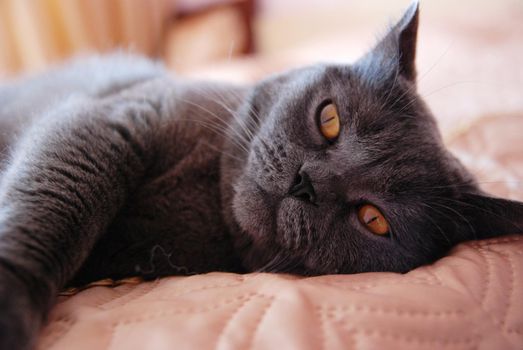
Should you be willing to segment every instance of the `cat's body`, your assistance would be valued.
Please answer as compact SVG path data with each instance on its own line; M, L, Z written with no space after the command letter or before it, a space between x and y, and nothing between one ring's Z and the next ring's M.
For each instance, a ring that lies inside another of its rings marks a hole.
M274 76L252 86L243 87L178 80L148 61L119 55L80 62L35 79L0 88L0 311L0 348L23 349L30 345L59 288L107 277L142 276L146 278L220 270L239 272L256 270L305 274L350 273L369 271L405 271L438 258L459 241L522 231L523 204L485 196L462 165L445 149L431 113L416 93L414 58L418 11L415 3L374 49L353 65L317 65Z
M144 109L142 117L157 125L154 136L146 136L155 139L156 154L132 191L127 195L121 208L115 208L115 214L103 235L72 284L80 284L107 277L116 278L135 275L150 277L173 274L206 272L215 270L241 271L241 265L233 250L232 243L222 216L219 189L219 165L224 133L217 132L216 127L225 128L232 116L224 107L235 109L245 91L240 88L226 85L181 81L171 77L162 69L151 62L135 57L119 54L110 56L83 60L38 79L5 89L2 96L9 96L0 109L0 144L2 148L2 168L6 167L13 156L13 143L38 142L38 129L53 120L63 123L72 118L93 119L100 118L95 111L108 107L107 113L129 113L125 108L137 110L128 101L139 101L138 110ZM56 176L62 181L82 192L81 184L65 171L61 173L57 170ZM101 163L105 161L102 153L83 143L84 151ZM92 135L94 144L105 133L103 124L93 120L93 126L102 135ZM81 161L86 155L78 152L74 158ZM82 201L75 197L70 199L78 205L82 205ZM110 111L114 105L125 111ZM36 131L28 132L28 127L33 125ZM69 150L58 150L65 155ZM102 186L113 186L108 182Z

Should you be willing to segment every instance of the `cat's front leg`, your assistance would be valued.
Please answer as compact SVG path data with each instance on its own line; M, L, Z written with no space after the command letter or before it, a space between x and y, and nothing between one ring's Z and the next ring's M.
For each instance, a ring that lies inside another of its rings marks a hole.
M35 303L33 295L38 295L38 300L47 300L51 302L56 289L51 286L40 282L30 287L31 282L22 280L17 271L12 271L3 264L0 265L0 349L30 349L43 321L43 312L38 310L49 309L49 304L47 306Z
M31 348L41 325L49 309L53 305L56 293L71 279L89 254L93 246L146 171L151 154L155 149L152 133L159 118L156 107L146 101L124 101L117 103L94 101L78 102L42 118L26 133L14 151L11 162L1 176L0 191L0 349L18 350Z

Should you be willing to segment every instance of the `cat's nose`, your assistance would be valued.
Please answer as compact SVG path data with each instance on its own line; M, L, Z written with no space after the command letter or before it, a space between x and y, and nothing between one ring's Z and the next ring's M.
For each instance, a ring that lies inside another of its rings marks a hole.
M289 195L301 200L309 202L315 205L316 197L314 188L312 184L309 175L305 171L301 170L297 175L295 180L289 191Z

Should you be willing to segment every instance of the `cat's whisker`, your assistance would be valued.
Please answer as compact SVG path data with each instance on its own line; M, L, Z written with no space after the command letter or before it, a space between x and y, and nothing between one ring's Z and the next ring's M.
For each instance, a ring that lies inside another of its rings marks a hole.
M238 126L239 126L240 130L244 132L246 136L246 139L244 136L244 138L247 144L248 142L248 140L252 140L254 137L254 135L249 128L249 124L248 126L241 117L235 113L231 114L231 115Z
M417 186L410 189L408 190L425 191L439 189L446 189L460 187L468 187L473 186L476 184L480 185L485 184L512 184L521 185L523 184L523 180L510 180L504 181L498 180L500 181L490 181L468 182L464 182L446 185L442 185L426 187L421 187Z
M523 180L508 180L506 181L481 181L476 183L479 184L494 184L498 183L509 184L516 184L520 185L523 184Z
M446 89L452 87L465 84L481 84L484 82L477 80L465 80L463 81L459 81L445 85L429 92L425 94L420 95L424 98L426 98L436 93Z
M215 122L209 121L197 120L193 119L179 118L178 120L191 123L195 123L215 133L219 136L226 137L228 136L227 132L229 132L227 128ZM238 148L244 152L246 151L243 147L243 145L236 140L235 139L231 139L231 143L232 141Z
M239 122L239 116L237 111L226 105L225 100L226 102L226 97L224 96L223 91L220 91L216 88L212 86L205 87L200 87L199 90L207 94L206 97L211 98L209 99L224 108L233 118ZM238 95L234 95L234 91L232 89L228 91L233 96L238 96L238 101L240 102L244 101ZM209 94L214 93L216 98L212 98ZM254 137L251 133L248 137Z
M232 115L236 112L230 106L226 104L226 99L224 95L212 86L200 86L202 87L197 87L195 88L201 92L207 94L204 96L222 107ZM210 96L214 93L216 98Z
M229 136L227 135L228 129L216 123L205 121L190 119L180 118L179 121L192 122L198 124L207 129L211 131L216 133L218 135L225 137ZM242 153L246 153L247 154L249 152L243 144L242 144L237 140L233 138L232 138L228 141L231 141L233 145L237 147Z
M293 265L296 264L295 259L291 259L288 255L281 252L276 254L274 258L269 261L265 266L263 266L260 272L281 272L286 270Z
M251 131L252 126L249 119L247 119L247 121L248 125L246 125L244 121L241 117L238 112L231 109L226 106L218 100L212 100L216 103L220 105L225 109L239 125L246 134L247 134L247 138L251 140L253 139L255 135L254 135L253 131Z
M438 230L449 244L450 245L452 245L452 243L448 236L446 235L444 231L428 214L424 214L423 217L429 220ZM448 216L447 216L440 211L435 208L427 203L421 202L420 203L421 205L426 207L448 218Z
M461 218L465 222L466 222L469 227L475 238L477 238L477 234L475 229L473 225L471 223L469 219L468 219L462 214L456 210L450 207L440 203L434 202L431 203L443 209L445 209L452 212Z
M248 127L253 129L254 130L259 130L261 126L261 118L257 112L251 104L244 104L241 106L242 108L247 107L248 109L250 118L244 118L247 120L248 126ZM255 135L251 136L254 137L254 136Z
M209 143L204 141L200 141L201 144L203 144L217 152L221 154L223 154L236 160L239 162L243 162L244 160L239 157L234 155L219 148Z
M417 79L418 83L425 79L434 69L442 60L448 53L454 44L453 40L447 47L436 59L432 65L424 72L423 72L421 76Z
M239 116L237 112L228 107L224 104L216 99L213 99L213 103L214 102L220 105L231 114L231 115L236 121L242 129L247 135L248 138L252 140L254 137L254 133L249 129L253 126L250 124L251 120L249 119L246 121ZM216 94L218 94L217 98L225 99L225 98L222 94L215 91ZM249 125L245 124L249 122Z
M403 113L408 110L409 106L410 107L417 102L417 100L416 98L412 98L410 101L403 105L399 111L397 113L401 115L402 118L407 118L405 117L416 120L416 116L415 115L407 114L409 113L403 114Z
M279 254L277 254L265 264L259 268L254 271L257 272L272 272L274 268L274 267L278 265L281 259Z
M249 103L247 106L251 115L252 115L254 119L253 120L256 124L256 128L260 130L262 119L258 112L254 107L253 105ZM266 93L265 91L261 91L261 94L265 95ZM243 99L242 100L243 102Z
M198 108L209 114L210 116L214 117L220 121L225 125L227 125L229 121L225 120L216 113L211 111L203 106L194 102L184 99L179 99ZM236 130L234 130L236 134L238 137L243 139L243 135L239 132ZM247 139L244 139L244 142L247 143Z
M396 70L393 83L390 89L389 90L386 98L382 105L381 104L380 110L385 110L394 89L396 85L398 77L400 73L399 69L396 69Z
M289 258L289 256L282 254L278 264L274 266L273 265L272 272L290 272L296 267L299 265L299 261L297 259Z
M182 99L182 101L189 104L201 109L203 111L223 122L224 124L228 123L225 120L215 113L204 107L198 104L191 101ZM242 145L242 149L247 153L249 152L247 148L246 148L245 144L248 144L248 140L244 138L244 137L239 131L234 128L232 128L233 131L236 135L245 145L244 145ZM236 139L234 138L229 138L232 139Z
M395 108L397 103L401 101L405 96L411 93L416 91L417 87L416 85L411 85L402 93L396 98L389 108L392 109L394 109Z
M452 42L427 70L420 75L417 79L417 84L415 84L406 89L406 91L399 96L392 105L391 108L393 108L396 104L398 102L406 95L416 90L417 89L417 85L427 77L434 69L446 55L450 50L453 45L453 43ZM403 111L406 108L402 108Z
M460 81L449 84L446 85L431 91L426 94L421 94L422 98L426 99L432 95L439 92L449 88L452 87L460 85L467 84L482 83L479 81L469 80L471 81ZM404 111L409 107L414 104L417 100L418 99L414 99L408 103L401 108L398 113L402 113Z
M478 206L472 203L462 201L453 198L439 197L442 200L451 202L459 204L462 206L467 206L471 208L477 209L485 213L489 214L505 221L513 225L515 229L520 229L520 227L515 224L504 216L483 207ZM496 205L500 205L498 203L494 202L492 202L492 204Z
M296 272L296 268L300 266L300 261L297 259L287 259L290 260L286 267L285 266L285 271L289 273L294 273Z

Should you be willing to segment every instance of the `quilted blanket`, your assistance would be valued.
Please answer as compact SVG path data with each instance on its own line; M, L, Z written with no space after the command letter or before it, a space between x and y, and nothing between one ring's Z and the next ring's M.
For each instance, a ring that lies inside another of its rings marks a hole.
M51 324L43 331L40 349L127 349L325 349L522 349L523 342L523 237L512 236L502 239L468 243L457 247L451 255L430 266L423 267L406 274L372 273L349 276L327 276L306 278L284 275L259 274L241 275L218 273L188 277L173 277L136 285L126 284L114 288L94 287L62 301L53 314Z

